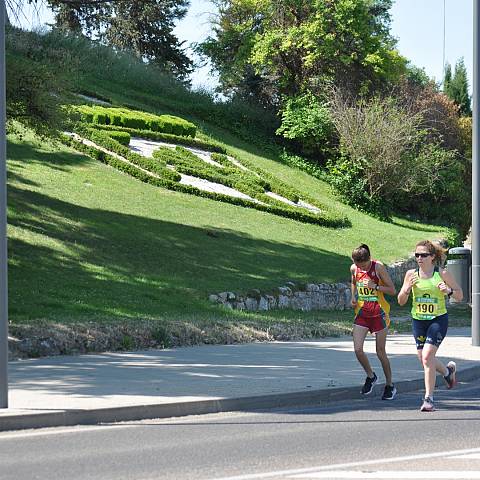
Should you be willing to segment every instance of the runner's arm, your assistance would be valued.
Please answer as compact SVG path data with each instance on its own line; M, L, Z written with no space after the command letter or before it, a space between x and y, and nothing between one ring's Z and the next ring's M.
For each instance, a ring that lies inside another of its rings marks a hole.
M446 270L441 270L440 275L444 281L438 285L439 289L445 294L451 296L455 300L460 302L463 298L463 293L462 289L455 280L452 274Z
M351 275L351 305L355 308L357 304L356 295L356 288L355 265L352 265L350 269Z
M415 270L408 270L405 275L404 282L400 291L398 294L397 298L398 302L401 306L406 304L412 288L414 283L413 274Z
M377 267L377 275L380 279L381 283L379 283L377 290L390 295L395 295L396 291L392 280L385 266L381 263L377 262L376 269Z

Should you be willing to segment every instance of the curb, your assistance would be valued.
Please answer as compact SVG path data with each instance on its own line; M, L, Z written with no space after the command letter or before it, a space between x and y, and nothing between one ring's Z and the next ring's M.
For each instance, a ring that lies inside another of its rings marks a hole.
M237 411L251 411L287 407L323 405L340 400L353 400L361 398L359 392L359 386L307 391L229 398L147 405L143 405L83 410L64 410L46 413L9 415L0 416L0 431L82 425L91 425L158 418L165 418ZM418 390L424 387L424 378L395 382L397 389L400 393ZM463 383L480 378L480 365L466 368L457 372ZM377 388L372 394L373 397L381 397L381 389ZM437 376L437 386L443 385L441 378Z

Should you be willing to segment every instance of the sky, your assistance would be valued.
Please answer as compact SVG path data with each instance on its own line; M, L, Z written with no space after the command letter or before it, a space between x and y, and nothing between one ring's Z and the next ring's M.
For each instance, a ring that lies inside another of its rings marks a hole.
M401 54L410 60L412 64L425 69L426 73L437 81L441 81L443 76L444 38L444 4L445 6L445 60L453 66L463 56L469 77L470 93L472 89L473 47L473 0L396 0L391 11L392 22L391 32L398 42L397 47ZM210 0L192 0L186 17L178 23L175 29L176 36L188 46L194 42L202 42L210 33L209 17L214 13L215 9ZM196 88L203 87L211 90L217 83L208 66L198 69L192 76L192 86ZM35 27L44 22L53 21L49 12L44 9L37 15L26 14L21 20L25 28Z

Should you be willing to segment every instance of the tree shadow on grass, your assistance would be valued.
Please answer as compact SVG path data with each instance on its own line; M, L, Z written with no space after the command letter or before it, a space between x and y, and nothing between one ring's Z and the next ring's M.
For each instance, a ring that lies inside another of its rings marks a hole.
M329 283L338 279L338 271L348 272L350 261L348 257L320 249L253 238L246 234L224 229L203 228L104 210L86 208L12 185L9 189L9 224L20 229L9 241L10 318L44 318L61 315L66 318L106 316L145 317L157 317L166 312L190 313L212 308L207 301L208 294L226 290L246 290L252 287L266 289L279 285L286 280L305 282L315 280Z
M412 220L402 217L397 216L397 217L393 219L392 224L404 228L408 229L427 233L438 232L441 227L433 225L427 225L420 222L417 226Z
M89 157L79 153L68 151L66 146L58 143L58 146L64 149L59 156L58 150L52 151L42 150L42 146L27 140L14 140L10 139L7 144L7 157L10 161L15 162L15 173L9 170L8 174L10 179L12 175L20 176L18 170L26 167L26 165L39 164L43 166L47 166L52 169L64 172L68 172L70 166L75 166L87 163L92 161Z

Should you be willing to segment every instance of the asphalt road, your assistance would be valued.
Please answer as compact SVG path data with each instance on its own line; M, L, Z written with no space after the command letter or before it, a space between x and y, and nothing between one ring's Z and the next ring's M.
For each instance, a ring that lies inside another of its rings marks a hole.
M52 480L102 479L128 480L173 479L177 480L317 479L357 478L400 479L432 478L437 479L480 479L480 383L463 384L451 391L439 390L435 397L438 409L435 413L419 413L421 392L400 395L392 402L370 399L345 402L325 407L211 415L173 419L154 420L88 427L60 428L0 433L0 479L17 480L47 479Z

